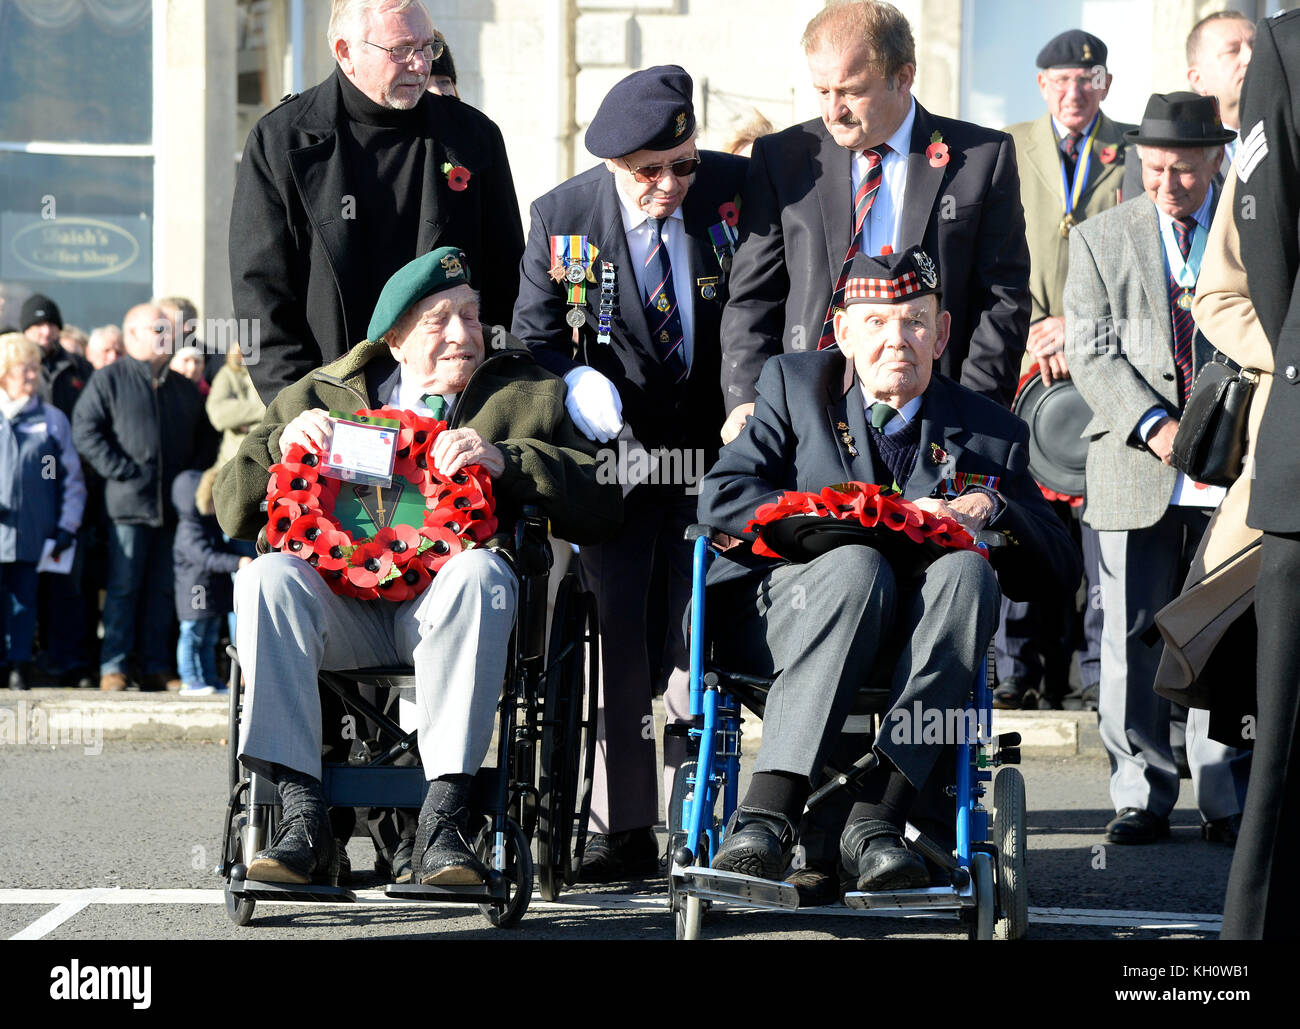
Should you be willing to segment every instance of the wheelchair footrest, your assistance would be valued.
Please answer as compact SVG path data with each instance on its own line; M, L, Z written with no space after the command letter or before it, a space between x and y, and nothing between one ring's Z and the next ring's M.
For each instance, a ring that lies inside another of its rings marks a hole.
M798 894L794 884L712 869L702 866L692 866L684 869L675 866L672 872L677 892L706 900L757 907L796 910L799 906Z
M507 900L507 886L503 877L494 873L488 883L482 884L432 885L427 886L414 883L389 884L384 891L386 896L407 901L419 901L439 903L487 903Z
M356 899L355 893L347 888L322 885L267 882L231 878L229 886L230 893L234 896L249 900L303 903L321 902L330 903L353 903Z
M844 894L844 904L851 909L864 910L957 909L976 905L972 888L969 884L960 890L954 887L931 887L919 889L878 892L848 892Z

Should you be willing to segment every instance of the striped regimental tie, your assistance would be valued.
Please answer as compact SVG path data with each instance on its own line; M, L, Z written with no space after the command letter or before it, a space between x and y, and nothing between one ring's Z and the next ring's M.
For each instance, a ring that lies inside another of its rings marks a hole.
M683 350L684 332L672 281L672 272L667 248L662 237L664 219L648 219L651 235L650 249L645 262L646 280L649 284L645 306L645 314L657 355L676 384L686 377L688 370Z
M1184 308L1179 302L1185 291L1171 275L1169 279L1171 315L1174 345L1174 360L1178 370L1181 401L1184 407L1190 395L1193 382L1193 341L1195 333L1195 325L1190 309ZM1184 259L1188 257L1196 224L1192 217L1174 219L1173 226L1176 242Z
M852 260L859 252L859 242L862 230L882 181L882 169L883 157L892 149L883 143L880 147L864 150L863 155L868 163L868 168L854 198L854 233L834 290L824 323L817 350L825 349L835 343L833 317L836 310L843 306L845 289Z

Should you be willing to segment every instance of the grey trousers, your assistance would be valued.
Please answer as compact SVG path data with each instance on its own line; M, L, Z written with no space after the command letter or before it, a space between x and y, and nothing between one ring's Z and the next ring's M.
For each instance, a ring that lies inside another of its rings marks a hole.
M873 749L888 758L918 790L924 785L951 734L932 731L936 725L965 728L963 713L978 668L983 662L998 621L1000 592L989 562L979 554L953 551L931 563L920 584L900 590L889 562L867 546L842 546L804 565L780 565L752 587L745 598L720 590L712 608L734 604L732 617L711 618L720 662L754 674L776 674L763 717L763 736L754 771L783 771L807 776L815 784L858 690L873 679L878 660L892 660L890 703Z
M1171 704L1152 690L1162 648L1149 646L1140 639L1158 610L1178 595L1211 513L1208 509L1170 507L1157 524L1140 530L1100 532L1100 587L1104 615L1099 696L1099 728L1111 761L1111 795L1116 811L1133 806L1166 818L1175 806L1179 790L1179 777L1171 746ZM1185 744L1197 806L1208 821L1241 812L1250 768L1250 752L1221 744L1208 737L1208 712L1193 709L1187 716Z
M507 561L488 550L470 550L448 560L422 595L399 604L382 600L364 601L335 595L314 568L290 554L269 554L258 558L235 577L238 647L246 692L238 755L246 767L267 775L271 764L281 764L320 779L322 734L318 671L413 663L415 669L418 746L426 779L454 773L474 774L482 764L489 748L508 658L507 648L517 605L517 581Z

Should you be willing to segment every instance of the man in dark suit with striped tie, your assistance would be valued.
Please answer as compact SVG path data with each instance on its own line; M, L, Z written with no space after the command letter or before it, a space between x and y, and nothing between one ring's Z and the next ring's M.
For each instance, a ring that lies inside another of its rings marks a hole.
M543 366L566 379L568 410L581 432L604 445L601 468L625 487L625 528L616 540L582 550L577 560L585 583L596 595L603 648L602 698L590 836L582 881L624 880L657 874L659 849L652 826L659 820L657 764L651 693L664 690L668 734L665 740L666 779L684 752L689 715L686 644L682 622L689 601L691 549L683 530L694 521L697 483L716 458L723 419L718 333L735 243L735 204L743 179L745 159L696 148L691 76L678 66L658 66L634 73L615 85L603 101L585 136L587 148L604 163L560 185L533 204L513 328Z
M1169 835L1169 816L1179 793L1179 774L1170 749L1170 704L1151 689L1161 652L1140 639L1155 613L1177 595L1222 489L1197 484L1170 466L1171 445L1196 374L1215 352L1193 323L1190 305L1218 194L1212 187L1225 143L1235 135L1221 124L1213 98L1180 92L1151 95L1140 127L1126 134L1126 141L1137 146L1146 194L1080 223L1070 235L1069 271L1065 291L1067 361L1070 372L1094 415L1083 435L1089 439L1083 520L1099 532L1101 604L1104 612L1099 699L1100 733L1111 758L1111 796L1118 815L1107 825L1108 842L1147 843ZM1207 711L1192 709L1187 716L1186 748L1205 838L1230 843L1236 839L1250 755L1209 739Z
M936 361L937 370L1008 407L1014 394L1029 321L1029 261L1014 144L1008 134L928 113L911 95L916 69L914 39L905 17L889 3L867 0L828 6L809 22L802 40L815 90L821 99L821 117L755 141L740 211L740 243L722 327L724 395L729 417L723 433L724 443L734 438L753 407L757 379L766 359L779 353L826 348L832 341L830 325L849 262L858 251L874 255L920 245L935 260L946 282L944 308L953 319L952 344Z

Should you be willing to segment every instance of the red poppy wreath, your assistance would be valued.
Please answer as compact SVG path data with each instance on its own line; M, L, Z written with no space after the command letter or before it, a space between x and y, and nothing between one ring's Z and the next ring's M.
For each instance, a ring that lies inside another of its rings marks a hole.
M490 477L480 465L467 466L450 477L435 470L431 454L436 437L447 428L446 422L404 410L385 408L355 412L358 418L392 419L400 423L391 487L380 490L346 483L335 477L320 475L320 455L296 443L285 450L281 462L269 468L266 536L271 547L304 559L319 571L335 593L361 599L379 598L400 602L423 593L439 569L456 554L482 544L496 532L498 526ZM336 515L344 506L363 517L347 520L376 529L372 534L360 539Z
M929 549L969 550L987 554L955 519L927 512L893 492L873 484L851 482L823 488L820 493L785 491L776 502L760 505L744 531L759 533L753 545L753 553L763 557L784 558L795 556L779 553L771 547L763 532L765 527L791 517L831 518L871 528L892 530Z

